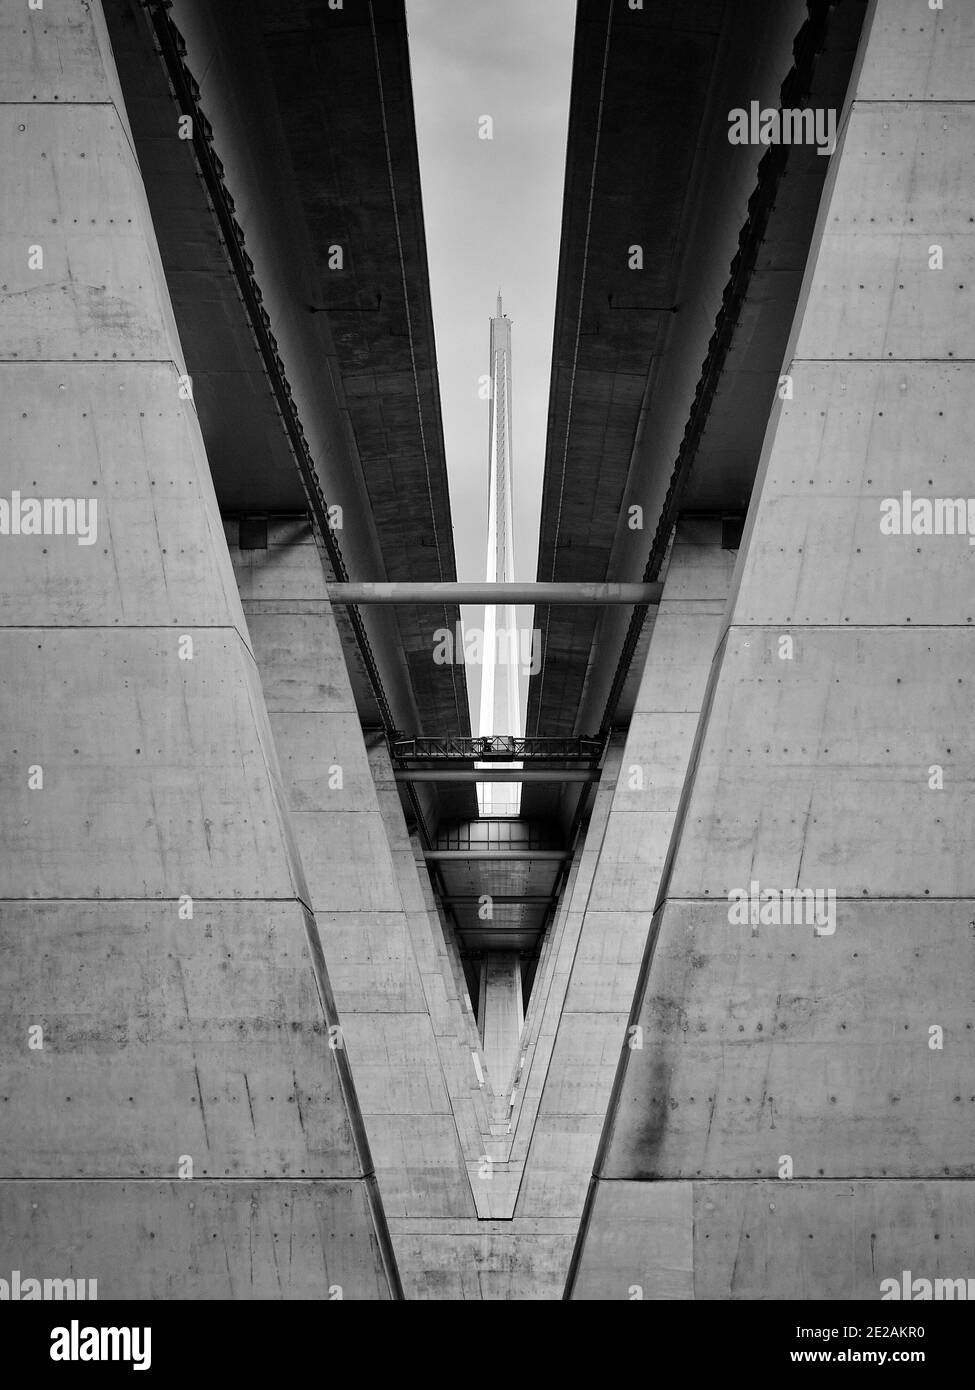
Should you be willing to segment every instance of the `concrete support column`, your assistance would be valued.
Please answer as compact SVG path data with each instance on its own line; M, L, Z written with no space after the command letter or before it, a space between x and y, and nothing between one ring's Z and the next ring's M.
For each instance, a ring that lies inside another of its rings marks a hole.
M524 1020L521 967L517 952L491 952L484 961L481 968L479 1016L485 1061L495 1097L507 1097L512 1076L518 1061L518 1053Z
M725 631L715 662L630 1023L641 1030L639 1049L624 1046L575 1260L570 1292L579 1298L672 1298L878 1299L901 1287L904 1271L926 1282L970 1276L975 1266L971 1148L975 994L971 925L975 910L975 762L970 735L975 662L971 442L975 434L975 230L970 197L975 139L975 8L884 0L869 10L783 372L789 379L767 431Z
M341 1016L343 1044L350 1060L381 1191L408 1297L422 1297L429 1287L440 1297L458 1297L463 1275L442 1225L476 1219L482 1188L491 1196L498 1185L477 1179L490 1129L490 1097L472 1056L478 1042L460 978L449 957L426 871L411 843L385 742L379 737L366 746L317 547L307 523L296 519L270 524L267 549L238 550L235 523L228 522L232 558L250 630L293 823L307 873L309 893ZM430 1229L439 1241L428 1247L420 1239Z
M97 1279L99 1298L388 1298L398 1283L345 1053L329 1045L337 1022L247 631L239 601L99 0L60 0L37 10L7 3L0 12L0 430L5 446L6 524L0 535L0 849L0 1043L4 1097L0 1147L0 1267L37 1275ZM12 513L40 520L12 528Z
M555 974L562 984L546 996L545 1016L537 1027L547 1046L528 1047L531 1063L524 1106L538 1105L534 1124L520 1123L515 1149L527 1163L517 1208L518 1215L580 1216L619 1054L619 1044L636 985L734 567L736 552L721 549L721 524L715 520L692 520L679 523L626 740L613 762L608 814L601 820L594 810L578 875L572 887Z

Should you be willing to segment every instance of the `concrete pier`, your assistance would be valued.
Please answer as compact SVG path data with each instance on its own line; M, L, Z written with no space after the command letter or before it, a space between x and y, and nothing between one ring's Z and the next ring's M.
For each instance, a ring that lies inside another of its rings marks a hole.
M715 662L629 1026L642 1029L642 1048L622 1053L569 1287L573 1298L879 1299L881 1281L909 1269L930 1279L971 1269L975 1250L971 1181L973 986L969 968L975 883L966 849L973 835L972 762L967 739L973 659L972 548L963 534L889 534L889 498L966 496L971 489L975 238L970 203L975 78L959 57L975 43L975 13L960 5L936 13L903 0L870 8L783 373L793 384L769 425L723 636ZM797 889L821 894L816 912L789 896Z
M26 497L87 500L87 533L5 534L0 542L0 693L5 713L0 808L0 991L3 997L0 1150L0 1267L97 1279L101 1298L391 1298L400 1286L243 612L240 604L99 0L67 0L38 11L3 5L0 129L0 430L6 443L5 484Z
M503 1097L509 1093L511 1077L517 1066L520 1041L524 1022L521 969L517 953L493 952L482 967L480 1013L485 1058L495 1097Z
M507 1219L504 1223L452 1224L448 1237L443 1224L411 1225L411 1236L427 1267L465 1265L479 1272L480 1286L470 1272L460 1284L465 1296L533 1300L559 1297L564 1285L618 1059L618 1042L638 978L641 955L658 888L735 561L735 552L722 549L720 523L697 521L679 527L627 737L615 739L606 762L585 839L576 856L540 964L521 1036L510 1109L505 1098L488 1181L480 1168L473 1189L492 1200L484 1212ZM492 1079L495 1068L485 1036L485 1054ZM428 1273L424 1287L429 1293L434 1277Z
M638 979L639 965L659 886L736 556L721 547L720 525L713 522L683 523L678 531L630 725L607 791L608 805L604 823L595 812L576 878L567 894L528 1030L524 1107L517 1145L526 1168L516 1213L575 1216L581 1212L615 1072L619 1040Z

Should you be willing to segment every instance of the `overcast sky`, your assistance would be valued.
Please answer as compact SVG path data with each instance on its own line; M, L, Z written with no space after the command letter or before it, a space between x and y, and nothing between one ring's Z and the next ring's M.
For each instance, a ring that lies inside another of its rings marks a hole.
M489 323L500 287L505 311L512 320L513 450L516 579L534 580L535 575L563 189L575 0L406 0L423 201L458 576L462 580L484 579L487 513L488 403L478 398L479 378L489 370ZM478 138L480 117L492 117L493 139ZM476 713L477 671L467 670ZM465 610L465 622L481 623L477 610Z

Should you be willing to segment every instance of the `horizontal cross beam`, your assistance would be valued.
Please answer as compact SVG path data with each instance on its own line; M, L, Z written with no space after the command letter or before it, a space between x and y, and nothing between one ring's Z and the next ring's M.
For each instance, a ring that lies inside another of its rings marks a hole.
M374 604L397 605L407 604L570 605L659 605L663 587L662 583L524 582L476 583L462 582L403 582L328 582L327 587L328 597L334 603L350 605Z
M444 903L454 905L476 905L481 903L483 897L487 896L494 905L505 905L520 904L538 906L552 906L557 900L547 895L512 895L490 894L474 895L442 895L439 900ZM505 929L511 930L510 926Z
M460 770L452 768L439 771L430 769L400 770L395 771L395 780L399 782L470 783L492 783L496 782L529 783L594 782L599 780L599 771L584 769L541 770L532 768L526 769L466 769Z
M429 862L492 861L500 863L515 860L529 860L563 862L572 857L564 850L523 849L498 849L486 850L482 849L460 850L423 850L424 859Z
M582 737L554 738L550 737L485 735L476 737L462 736L399 738L392 742L390 751L398 766L409 765L480 765L490 759L508 766L529 760L533 766L550 765L568 761L594 763L600 759L603 749L603 741Z

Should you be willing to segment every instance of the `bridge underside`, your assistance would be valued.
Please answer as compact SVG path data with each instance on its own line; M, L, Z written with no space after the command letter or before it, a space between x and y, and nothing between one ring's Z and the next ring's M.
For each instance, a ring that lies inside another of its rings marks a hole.
M963 7L917 15L913 0L578 2L538 571L541 583L654 586L640 603L538 603L542 666L531 682L524 740L472 739L467 700L454 601L338 602L342 584L448 584L456 579L403 0L226 7L213 0L68 0L34 13L0 7L2 419L18 495L96 499L98 543L6 533L0 542L0 689L7 726L0 923L5 1123L0 1134L0 1265L98 1278L102 1298L872 1298L902 1267L958 1275L975 1256L965 1082L972 1060L969 700L972 618L963 536L883 533L882 499L964 494L968 475L975 245L969 203L975 16ZM752 107L836 110L837 146L729 144L728 112ZM518 817L479 817L476 783L509 778L523 788Z

